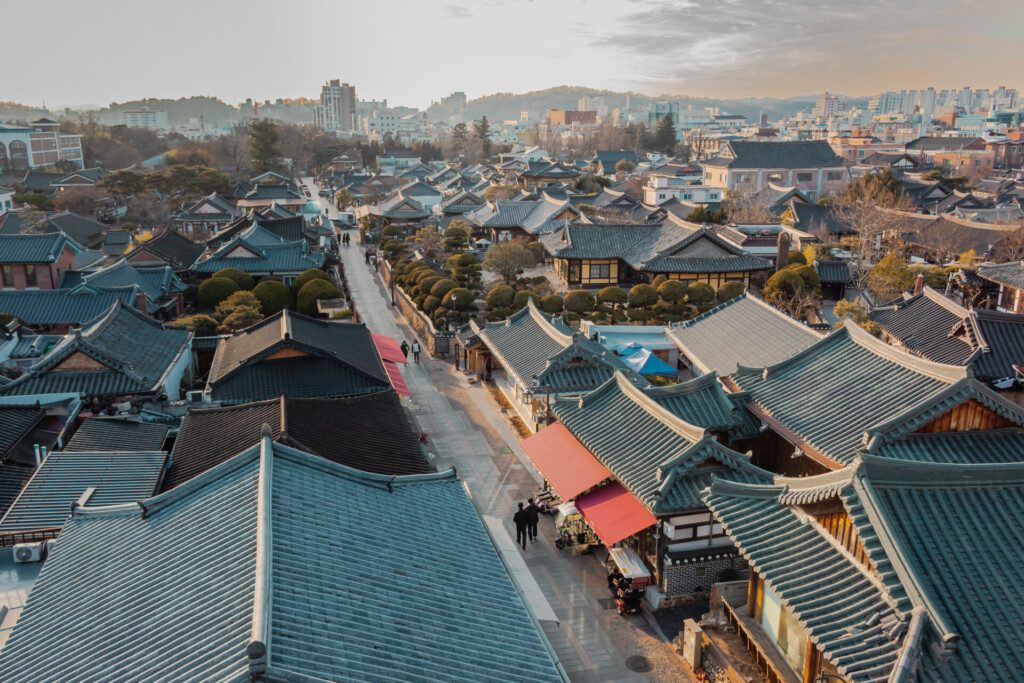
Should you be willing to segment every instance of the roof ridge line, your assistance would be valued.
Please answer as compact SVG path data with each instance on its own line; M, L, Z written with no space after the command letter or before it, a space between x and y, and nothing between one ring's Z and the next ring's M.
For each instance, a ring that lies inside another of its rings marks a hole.
M970 310L961 306L955 302L949 299L930 286L924 285L921 293L924 297L949 311L962 319L967 317L970 313Z
M637 404L645 409L654 417L684 438L695 444L699 442L709 435L707 430L692 424L681 418L659 404L639 388L633 385L621 370L616 369L613 378L620 389Z
M865 330L852 320L847 320L842 329L847 330L852 341L866 350L891 362L901 365L910 370L950 384L972 376L972 372L969 367L943 364L920 357L888 344Z
M572 344L573 338L572 334L567 335L559 330L555 326L536 305L532 297L527 299L527 307L529 314L550 337L567 347Z
M261 427L261 437L259 447L259 465L257 485L255 571L253 619L247 651L250 675L265 672L269 658L272 599L272 517L271 513L274 457L271 427L265 423Z

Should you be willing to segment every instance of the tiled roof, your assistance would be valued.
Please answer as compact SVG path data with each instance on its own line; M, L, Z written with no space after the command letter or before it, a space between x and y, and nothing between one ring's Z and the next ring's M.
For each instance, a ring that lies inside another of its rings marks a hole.
M821 338L820 334L749 293L745 293L690 320L669 328L669 336L685 356L703 373L716 372L722 376L734 374L738 365L756 367L777 363L810 346Z
M558 398L552 404L552 410L561 423L654 514L666 514L703 508L699 492L711 483L712 474L741 481L762 482L770 480L771 475L750 463L748 458L720 444L710 432L699 426L687 422L636 387L620 372L600 387L580 398Z
M837 155L825 140L801 141L748 141L734 140L726 143L725 149L720 152L719 156L704 162L705 166L724 166L734 169L807 169L841 167L845 164L843 159Z
M56 261L67 244L73 251L78 252L81 248L70 240L67 235L62 232L52 232L44 234L0 234L0 263L7 264L35 264L52 263Z
M816 259L813 265L814 269L818 274L821 282L827 284L848 284L851 279L849 267L847 262L842 260L830 260Z
M7 460L0 462L0 519L4 515L21 492L25 485L32 476L35 470L33 466Z
M229 407L194 410L187 415L178 434L171 456L171 467L165 479L165 488L173 488L229 458L259 437L261 425L269 424L275 440L360 470L392 475L425 473L429 469L410 419L393 390L366 395L332 399L307 399L283 398Z
M980 138L925 136L910 141L906 143L906 149L911 150L944 151L954 151L966 149L984 149L984 140Z
M977 274L981 277L988 280L1002 285L1019 289L1024 289L1024 261L1012 261L1007 263L993 264L989 263L981 264L977 269Z
M899 461L971 464L1011 463L1020 462L1024 451L1024 429L1018 427L980 431L927 433L911 433L893 441L880 444L875 450L877 455Z
M313 268L318 268L324 264L324 254L317 252L310 252L306 241L283 242L276 244L253 244L240 235L222 246L214 253L196 263L193 269L198 273L213 273L225 268L235 268L248 273L297 273ZM230 256L235 249L242 249L251 255L245 256Z
M982 351L975 356L971 365L976 377L988 381L1014 376L1013 365L1021 365L1024 360L1024 315L974 309L967 321L973 338Z
M83 421L74 433L63 450L67 451L163 451L170 427L166 424L149 423L118 418L108 418L92 417Z
M890 346L863 330L850 320L844 326L787 359L766 367L740 367L730 380L749 393L756 410L774 429L786 431L805 453L826 466L834 468L851 462L862 442L864 432L938 395L968 376L966 368L935 363Z
M833 206L815 204L797 201L791 201L788 206L788 210L793 214L793 227L801 231L816 234L824 233L828 235L837 236L852 235L856 232L849 222L839 214Z
M925 287L921 293L872 310L868 317L880 326L884 332L909 351L938 362L959 365L967 364L976 350L963 324L970 312L929 287Z
M99 291L84 286L73 291L62 289L36 290L0 290L0 311L13 315L28 326L48 327L87 323L102 315L116 303L135 304L137 290L133 287Z
M46 411L36 404L6 405L0 404L0 460L7 456L8 452L20 441L31 432L46 415Z
M155 256L156 260L160 260L170 264L175 271L182 271L190 269L192 265L203 252L203 246L195 242L174 230L165 229L149 240L128 252L125 257L138 263L139 252L147 252Z
M35 229L40 232L47 233L63 232L78 244L91 248L99 244L107 228L104 224L68 211L48 215L43 224Z
M101 511L77 510L65 527L56 550L45 563L12 634L0 656L0 679L29 680L43 671L47 681L134 680L157 677L163 680L399 680L418 681L483 680L564 681L547 643L499 557L462 483L451 472L397 478L360 472L278 444L266 437L256 446L185 484L148 500ZM400 542L381 542L381 529L399 530Z
M234 403L264 400L281 396L308 398L337 397L386 391L391 386L377 350L365 325L347 322L335 322L310 318L285 310L252 326L221 339L214 357L208 384L214 399ZM278 351L285 351L285 357L263 360Z
M677 384L646 389L645 394L658 404L684 421L715 432L724 432L731 438L738 439L756 436L760 430L760 422L745 408L749 397L743 393L726 393L718 380L717 373L712 372Z
M156 490L165 466L167 454L159 451L155 452L124 451L118 452L80 452L58 451L49 454L0 521L0 534L58 527L63 525L75 503L91 488L95 489L84 504L95 507L130 502L150 497Z
M633 380L646 385L646 381L637 375L617 357L598 343L573 334L560 318L544 315L531 300L527 306L510 316L505 321L489 323L478 331L478 335L505 369L524 387L535 388L542 386L561 387L568 391L590 390L605 382L617 370L624 370Z
M181 355L187 352L191 335L187 330L168 327L121 303L112 306L106 314L81 331L67 336L19 378L0 387L0 395L27 395L53 393L80 393L88 395L120 395L160 393L165 375ZM96 369L59 369L60 363L79 353L99 365Z
M147 266L134 266L122 258L114 264L93 272L85 273L69 271L65 273L61 283L62 288L74 288L81 284L86 284L93 288L108 290L136 287L147 295L149 313L154 313L161 308L160 303L165 297L185 291L186 286L169 265L151 267Z

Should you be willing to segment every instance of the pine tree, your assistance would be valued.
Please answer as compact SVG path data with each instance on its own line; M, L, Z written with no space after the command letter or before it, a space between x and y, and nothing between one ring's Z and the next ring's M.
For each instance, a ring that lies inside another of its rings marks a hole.
M662 116L658 121L654 136L654 145L657 150L662 152L667 155L672 155L676 144L676 130L673 122L671 116Z
M480 120L474 123L474 135L479 142L483 158L486 159L490 157L492 147L492 143L490 139L490 126L486 116L482 116Z
M259 119L250 124L249 135L250 154L253 170L257 172L276 171L282 168L282 157L279 145L279 134L276 124L268 119Z

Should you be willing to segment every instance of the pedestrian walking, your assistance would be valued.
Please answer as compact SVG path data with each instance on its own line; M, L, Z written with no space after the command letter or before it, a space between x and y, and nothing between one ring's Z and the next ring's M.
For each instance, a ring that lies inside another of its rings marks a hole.
M408 342L404 339L400 347L403 354L407 360L410 348Z
M364 251L364 256L366 264L370 264L370 253L368 249Z
M513 515L513 521L516 527L517 537L516 542L521 544L524 551L526 549L528 529L529 525L529 514L524 508L524 504L520 501L517 512Z
M418 364L420 361L420 355L421 349L419 344L418 339L414 339L411 349L414 357L414 361Z
M528 514L528 534L531 542L536 542L538 535L538 525L540 512L540 508L535 503L533 498L529 498L527 507L525 509Z

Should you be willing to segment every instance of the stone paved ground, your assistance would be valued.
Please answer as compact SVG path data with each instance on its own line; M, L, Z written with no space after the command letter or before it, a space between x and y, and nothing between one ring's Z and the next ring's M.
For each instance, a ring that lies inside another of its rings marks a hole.
M589 682L640 681L691 681L685 667L646 617L622 617L607 606L608 593L603 565L604 553L582 556L555 549L552 518L546 516L541 522L541 539L521 552L535 580L559 620L541 622L564 668L574 681ZM537 490L540 479L498 409L482 387L469 384L461 374L456 373L449 362L424 357L421 364L411 364L402 371L413 395L409 405L422 430L429 434L429 449L439 470L453 465L467 485L481 514L503 519L505 531L514 539L511 515L517 501L523 501ZM372 268L365 264L361 249L355 244L339 248L347 280L361 318L373 331L413 341L412 333L392 309Z

